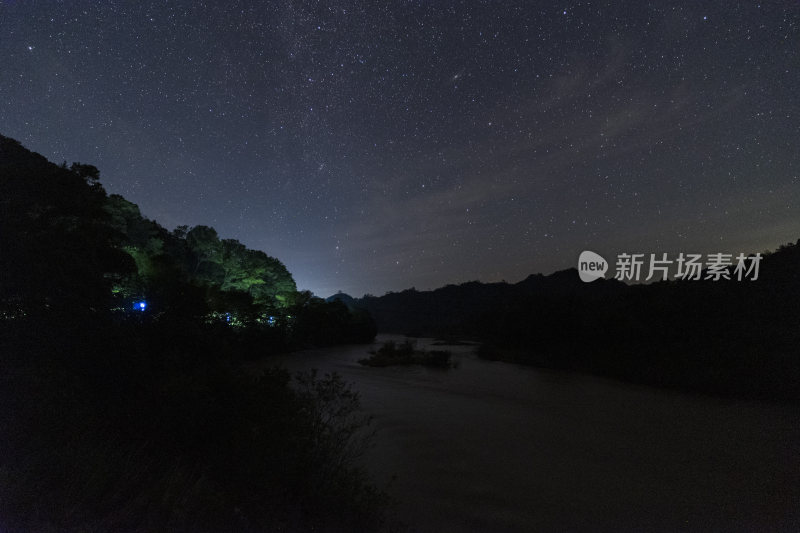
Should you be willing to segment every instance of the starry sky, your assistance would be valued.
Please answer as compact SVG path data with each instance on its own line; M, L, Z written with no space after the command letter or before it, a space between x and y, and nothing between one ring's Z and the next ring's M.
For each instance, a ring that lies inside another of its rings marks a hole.
M516 282L531 274L573 267L584 248L609 256L624 252L758 252L800 238L800 5L795 1L579 2L297 1L0 0L0 131L56 162L78 161L98 166L106 189L139 204L144 214L166 226L205 224L285 262L300 287L324 297L341 290L357 296L415 287L420 290L471 280Z

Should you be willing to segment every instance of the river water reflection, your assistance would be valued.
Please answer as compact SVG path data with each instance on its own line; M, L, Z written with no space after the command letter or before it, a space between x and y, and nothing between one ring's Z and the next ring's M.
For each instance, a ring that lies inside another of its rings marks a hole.
M549 371L478 359L472 346L449 346L459 367L447 371L417 367L368 368L357 364L370 346L349 346L300 352L267 361L284 363L290 370L316 368L323 372L338 372L360 392L364 409L373 416L377 437L365 461L379 485L397 476L387 489L395 501L394 514L416 532L513 532L550 530L747 531L800 531L800 417L796 408L745 401L735 401L637 386L596 377ZM378 341L403 338L381 334ZM420 347L431 341L418 340Z

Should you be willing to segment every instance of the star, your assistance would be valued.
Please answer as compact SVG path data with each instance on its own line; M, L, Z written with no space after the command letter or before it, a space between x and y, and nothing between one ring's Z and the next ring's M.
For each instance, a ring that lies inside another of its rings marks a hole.
M585 246L621 250L643 247L643 235L668 250L724 237L735 253L774 248L800 237L798 163L794 147L800 140L792 107L799 49L793 45L794 19L789 8L757 9L757 4L699 5L610 13L555 3L543 8L522 2L515 8L469 1L445 11L429 2L410 10L362 2L357 9L321 8L302 0L280 10L275 3L254 3L245 11L227 3L151 2L137 16L106 2L63 3L63 25L43 3L3 2L3 26L22 38L13 47L0 47L2 102L20 104L0 106L0 132L55 161L79 161L96 165L107 192L123 195L164 226L213 224L221 236L238 240L283 261L299 285L325 297L339 288L354 295L442 285L496 275L511 281L572 266L574 251ZM349 233L346 266L324 236ZM392 261L375 258L404 257L408 275L398 276ZM44 50L28 40L53 33ZM79 117L82 135L66 117ZM699 26L675 24L682 19L702 22ZM435 260L419 250L441 250ZM576 232L589 220L592 234ZM531 235L546 243L532 250Z

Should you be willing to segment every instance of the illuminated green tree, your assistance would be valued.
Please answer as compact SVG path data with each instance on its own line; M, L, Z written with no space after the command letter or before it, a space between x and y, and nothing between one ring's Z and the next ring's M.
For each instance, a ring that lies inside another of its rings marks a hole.
M193 258L190 274L206 282L220 285L224 282L223 255L223 247L215 229L204 225L198 225L189 230L186 236L186 243Z

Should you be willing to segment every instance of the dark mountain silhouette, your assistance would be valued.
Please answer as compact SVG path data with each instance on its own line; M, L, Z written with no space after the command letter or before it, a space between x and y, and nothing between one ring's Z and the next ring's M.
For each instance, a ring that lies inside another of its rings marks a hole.
M599 280L591 284L580 282L576 269L569 269L546 276L539 274L532 275L514 285L505 282L485 283L473 281L457 285L450 285L431 291L419 291L411 289L378 297L368 295L355 301L357 305L369 311L375 319L380 331L408 334L416 336L458 336L472 337L482 330L481 322L530 298L542 299L573 297L577 294L587 298L600 299L623 291L627 286L615 280Z
M345 304L349 308L354 306L355 302L355 298L347 294L340 291L338 293L327 298L324 300L327 302L339 301Z
M371 313L380 330L419 336L460 337L483 341L481 356L551 368L583 371L646 383L715 393L800 400L800 241L763 255L758 280L669 280L646 285L628 285L612 279L583 284L574 268L546 276L535 274L516 284L471 282L428 291L408 290L379 297L367 296L356 301Z

